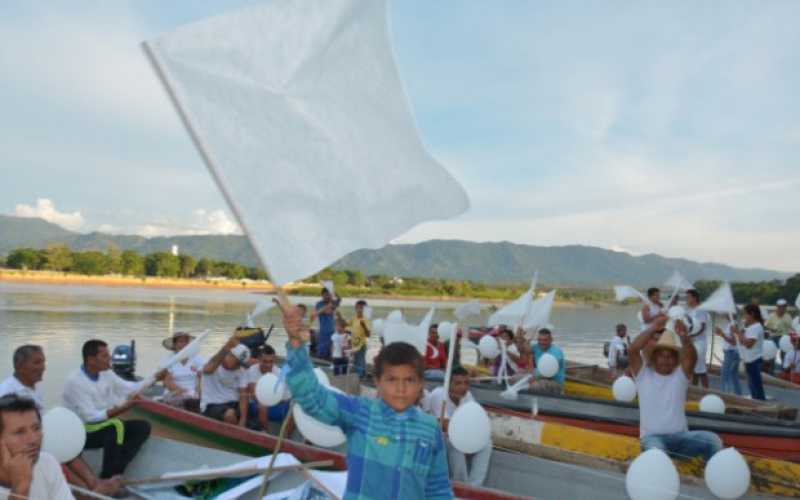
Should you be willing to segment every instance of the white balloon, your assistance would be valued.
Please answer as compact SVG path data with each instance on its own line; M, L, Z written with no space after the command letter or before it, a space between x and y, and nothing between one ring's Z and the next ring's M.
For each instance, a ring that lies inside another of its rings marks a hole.
M387 316L386 321L388 322L395 323L399 323L403 322L403 315L401 311L399 310L394 310Z
M453 327L454 325L450 322L445 321L440 323L439 324L437 329L439 338L440 342L447 342L451 337L453 333Z
M476 453L491 443L491 424L488 416L486 412L479 404L474 401L470 401L461 405L456 409L451 418L448 429L448 436L452 445L459 451L466 454Z
M554 376L558 373L559 369L559 362L553 355L548 353L542 354L537 362L537 367L538 371L541 376L546 378L550 378Z
M701 399L699 403L699 408L701 412L715 413L720 414L724 414L726 409L725 403L722 398L715 394L708 394Z
M256 384L255 391L256 398L261 405L266 406L273 406L279 403L284 398L286 385L283 381L278 387L278 377L272 373L268 373L261 376Z
M63 407L54 407L45 414L42 419L42 427L43 435L42 450L51 454L61 463L69 462L80 454L86 443L86 433L84 425L80 418L70 410Z
M621 376L613 383L612 392L615 400L623 402L631 402L636 398L637 390L634 380L627 376Z
M480 353L483 358L491 359L495 359L500 353L500 349L496 338L490 335L484 335L480 340L478 346Z
M746 494L750 486L751 474L749 466L743 457L736 449L731 447L717 452L707 463L705 469L705 482L710 491L716 496L722 499L737 499Z
M791 337L788 335L782 335L779 342L780 346L780 350L785 353L789 353L793 351L794 347L791 341Z
M372 332L382 337L383 336L384 324L384 320L382 319L376 319L372 324Z
M316 377L321 384L326 387L330 387L331 385L329 378L325 371L322 368L316 367L314 371Z
M679 494L680 482L678 472L671 460L662 450L653 448L642 453L632 462L626 474L625 484L627 493L631 500L675 500Z
M326 424L315 419L304 412L299 404L294 404L292 412L294 420L298 429L304 437L316 445L329 448L338 446L342 444L346 441L346 437L340 427ZM330 387L330 390L342 394L342 392L334 387Z
M764 361L770 361L774 360L777 354L778 349L774 342L770 340L765 339L763 343L763 349L762 356Z

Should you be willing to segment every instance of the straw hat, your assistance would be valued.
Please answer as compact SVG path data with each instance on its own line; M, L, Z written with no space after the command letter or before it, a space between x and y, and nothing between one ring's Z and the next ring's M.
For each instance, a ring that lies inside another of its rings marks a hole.
M177 331L172 334L172 336L165 339L162 342L163 347L170 351L174 351L174 343L177 338L184 337L188 337L188 341L191 342L194 338L190 333L183 331Z
M669 329L665 329L661 334L659 339L655 345L646 349L646 357L649 363L652 364L652 357L657 350L664 349L672 350L677 353L680 358L681 351L681 345L677 334L673 331Z

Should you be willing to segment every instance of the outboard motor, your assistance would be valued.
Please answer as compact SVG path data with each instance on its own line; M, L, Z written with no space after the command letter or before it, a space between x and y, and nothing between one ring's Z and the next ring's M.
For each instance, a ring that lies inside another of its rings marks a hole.
M112 354L112 360L111 362L113 371L119 376L125 380L134 381L136 380L135 373L136 362L135 341L133 339L129 345L120 345L115 347Z

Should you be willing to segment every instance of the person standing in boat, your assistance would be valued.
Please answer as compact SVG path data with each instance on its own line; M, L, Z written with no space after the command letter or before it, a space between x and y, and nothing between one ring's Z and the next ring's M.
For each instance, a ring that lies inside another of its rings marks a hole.
M607 362L611 373L612 381L623 375L628 367L628 345L626 344L627 334L627 326L621 323L616 325L616 332L609 345Z
M565 362L565 358L563 352L557 346L553 345L553 335L550 328L541 328L538 330L536 343L531 346L534 355L535 375L530 384L530 389L534 391L546 393L559 394L563 393L563 387L566 379ZM558 361L559 369L555 376L551 378L545 378L541 376L538 367L540 359L544 354L550 354Z
M256 385L263 375L271 373L280 379L280 370L275 363L275 349L271 346L265 343L255 354L257 362L249 367L246 374L247 384L247 391L249 400L248 415L251 420L258 423L258 429L269 432L269 422L282 422L288 413L290 404L288 400L282 401L275 405L268 407L261 405L255 397ZM291 434L294 422L290 421L287 433Z
M323 288L321 292L321 300L315 305L315 316L319 323L316 339L316 357L326 360L330 360L332 347L331 338L335 331L335 313L341 301L338 297L335 298L327 288Z
M706 431L689 431L685 410L687 394L697 355L685 325L680 321L675 322L674 331L665 328L668 316L660 315L655 317L648 328L637 336L630 346L630 366L638 391L640 414L640 443L643 451L653 448L658 448L677 458L689 458L699 456L707 460L722 448L722 441L716 434ZM652 344L652 339L658 335L658 341Z
M739 396L743 394L739 377L739 366L741 359L740 350L736 336L732 332L734 321L731 321L724 329L718 327L714 329L714 334L722 338L723 342L723 363L721 369L721 389L725 392L732 392Z
M0 397L15 395L24 398L32 400L40 414L45 411L44 401L40 393L38 385L41 381L45 372L46 360L43 350L40 346L29 344L18 347L13 354L14 373L0 383ZM103 480L99 479L82 458L79 456L66 464L65 473L70 481L99 494L108 495L116 494L121 488L121 476L116 476Z
M123 473L150 435L150 424L143 420L122 420L118 417L129 410L140 397L140 393L144 388L145 381L133 382L124 380L111 370L111 356L107 345L104 341L93 339L84 343L82 349L83 365L67 378L64 388L63 397L64 406L78 415L86 427L86 449L103 448L103 462L100 477L106 479ZM164 369L156 374L156 380L162 380L167 373Z
M59 463L55 457L41 450L43 437L40 411L33 400L12 394L0 398L0 499L13 498L28 498L34 500L74 500Z
M437 420L415 406L421 397L424 383L424 361L422 355L410 344L399 342L390 343L377 356L374 363L376 383L380 399L364 398L337 393L325 387L318 381L304 344L308 336L308 328L302 321L296 307L286 304L282 309L285 326L289 340L287 344L288 384L294 399L308 415L326 424L340 427L347 438L347 457L348 472L345 498L362 499L452 499L453 493L449 478L445 442Z
M350 335L347 331L347 321L343 318L339 316L336 320L336 332L331 336L333 369L335 375L344 375L348 372L350 344Z
M699 294L694 288L686 291L686 298L689 316L692 322L692 326L690 336L693 342L697 355L697 359L692 380L692 385L697 385L700 383L702 387L708 389L709 385L706 362L707 350L707 332L710 328L710 318L707 312L703 311L698 308L700 303Z
M239 339L234 335L226 343L203 367L200 409L204 416L242 427L246 426L248 411L248 402L246 362L250 356L249 350L239 343Z
M348 324L349 331L351 332L352 354L352 362L354 371L362 378L366 375L366 353L368 340L371 334L371 321L364 316L364 311L367 306L366 300L358 300L355 305L355 316Z
M449 392L446 396L444 386L438 387L424 397L422 404L423 409L431 415L440 420L443 432L447 434L449 421L458 406L475 400L469 391L470 379L469 373L462 367L457 365L452 368ZM488 473L492 450L491 443L476 453L468 456L456 449L448 440L447 445L448 458L451 476L453 480L467 483L473 486L482 486ZM441 413L444 405L444 414Z
M430 324L429 329L424 360L425 368L425 378L431 380L444 380L447 359L444 344L439 340L438 329L438 324Z
M169 367L163 382L167 391L164 396L164 401L168 404L186 409L195 412L199 412L200 395L200 379L206 359L196 354ZM164 359L167 359L185 347L194 338L187 332L178 331L168 338L161 341L164 348L172 352Z
M733 324L732 331L741 347L741 352L745 365L750 393L753 399L766 400L765 396L761 370L763 362L763 345L765 334L760 306L754 304L750 304L744 307L744 330Z
M780 298L776 303L776 307L773 313L769 315L764 325L765 331L765 337L779 345L781 337L785 335L789 335L792 330L792 317L787 311L788 303L786 299ZM766 371L767 373L774 374L777 363L775 360L770 360L771 365ZM781 357L785 357L784 353Z

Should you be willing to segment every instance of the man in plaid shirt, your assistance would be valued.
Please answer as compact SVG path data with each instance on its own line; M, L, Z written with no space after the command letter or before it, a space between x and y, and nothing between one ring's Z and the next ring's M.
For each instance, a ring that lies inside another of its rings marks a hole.
M284 308L284 322L289 339L287 346L287 363L289 367L287 382L295 401L309 415L324 423L339 426L347 437L348 478L345 499L452 499L453 495L448 473L446 449L441 431L435 418L418 409L416 405L423 387L423 359L413 346L405 343L393 343L386 347L375 360L375 376L381 399L377 400L340 394L326 388L318 382L304 344L309 335L297 308L288 305Z

